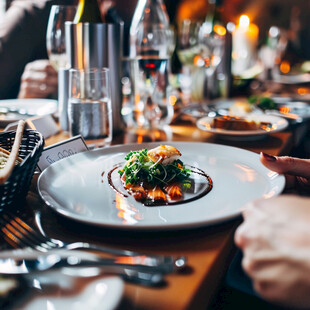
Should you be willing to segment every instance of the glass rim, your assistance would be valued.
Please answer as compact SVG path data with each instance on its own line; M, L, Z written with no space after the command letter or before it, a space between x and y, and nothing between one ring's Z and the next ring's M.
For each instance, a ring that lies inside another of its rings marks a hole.
M87 69L83 68L79 69L80 68L71 68L70 67L69 72L74 73L76 72L89 74L90 73L105 73L110 71L109 68L105 67L100 68L94 67L92 68L85 68Z

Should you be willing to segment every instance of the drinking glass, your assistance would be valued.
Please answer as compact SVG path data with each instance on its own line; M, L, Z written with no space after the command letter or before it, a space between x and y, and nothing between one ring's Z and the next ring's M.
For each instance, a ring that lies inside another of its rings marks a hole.
M206 22L201 25L198 34L198 41L200 48L200 65L205 68L206 78L206 86L204 92L204 99L203 101L204 107L208 111L208 106L211 101L211 95L213 84L214 74L223 57L224 53L226 30L226 28L220 25L214 25L210 22Z
M93 68L89 69L70 69L69 76L69 98L68 107L69 129L71 136L81 135L83 137L90 148L96 148L110 145L112 140L112 119L111 96L110 84L109 69L105 68Z
M76 6L64 5L52 5L48 21L47 31L46 36L46 41L48 56L51 63L57 72L59 68L65 68L67 65L67 60L65 42L65 21L73 21L74 17L76 13Z
M195 22L188 20L184 20L179 27L178 36L177 53L180 61L182 65L182 73L179 78L180 82L180 86L183 94L183 102L187 105L191 103L197 99L195 95L194 89L191 87L196 83L193 83L193 79L195 72L199 69L195 62L196 62L197 58L196 56L200 54L200 48L198 42L198 33L201 23Z

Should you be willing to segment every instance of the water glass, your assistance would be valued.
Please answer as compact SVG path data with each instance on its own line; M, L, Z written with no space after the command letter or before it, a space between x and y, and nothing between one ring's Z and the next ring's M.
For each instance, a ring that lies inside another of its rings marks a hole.
M83 137L90 148L96 148L110 145L112 140L112 119L111 96L110 84L109 69L105 68L94 68L90 69L70 69L69 76L69 101L68 106L69 128L71 136L81 135Z

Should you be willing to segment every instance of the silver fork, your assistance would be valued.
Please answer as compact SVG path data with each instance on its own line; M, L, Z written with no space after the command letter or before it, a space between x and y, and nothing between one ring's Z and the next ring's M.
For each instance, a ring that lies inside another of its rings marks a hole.
M83 249L123 256L129 256L139 260L140 259L141 265L146 264L147 266L151 266L159 268L165 273L173 272L179 270L185 266L186 262L186 257L178 257L159 255L148 255L132 251L111 248L109 247L83 242L76 242L70 243L47 237L42 234L31 227L23 220L18 216L8 213L3 213L0 218L0 224L1 226L0 231L4 239L8 243L14 248L27 248L34 249L41 252L47 252L52 250L61 249L72 250Z

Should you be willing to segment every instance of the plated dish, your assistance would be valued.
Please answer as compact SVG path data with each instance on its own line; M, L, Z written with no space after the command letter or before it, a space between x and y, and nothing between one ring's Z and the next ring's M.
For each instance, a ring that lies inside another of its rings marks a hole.
M203 117L197 121L197 127L202 130L219 135L222 137L229 139L246 140L253 140L262 138L268 134L284 130L288 125L288 121L285 119L277 116L262 114L249 113L241 119L240 126L238 124L238 118L234 118L234 120L230 120L226 121L228 125L218 126L215 124L219 123L225 123L225 118L219 118L220 121L215 122L216 118L212 117Z
M6 100L0 100L0 126L4 127L10 123L20 120L20 119L24 119L35 116L41 116L45 115L54 114L57 110L57 100L47 99L8 99Z
M180 158L182 153L173 146L163 144L159 146L151 149L144 149L136 151L132 151L125 156L126 163L117 165L109 172L108 180L111 186L116 193L126 198L128 197L127 193L133 196L135 200L142 203L146 206L162 206L188 202L197 199L211 191L212 187L212 180L205 172L198 168L185 165ZM113 174L117 170L121 177L114 177Z
M274 107L265 109L264 111L260 109L254 105L249 105L247 98L229 99L221 99L214 102L211 107L214 112L219 115L244 115L248 113L263 114L278 116L286 119L290 122L301 122L310 118L310 105L305 102L300 101L287 97L269 97L273 102ZM212 112L208 115L212 117Z
M206 143L176 142L170 144L181 152L184 164L204 171L213 180L213 188L209 193L196 199L174 204L156 206L147 206L140 202L130 195L126 198L111 187L109 177L114 182L121 185L120 176L117 171L111 172L114 167L122 167L125 163L124 157L131 151L156 148L159 143L147 143L135 145L122 145L80 153L57 162L50 166L42 172L38 180L38 187L40 195L48 206L60 214L74 220L93 225L128 230L162 230L185 229L210 225L220 223L239 216L242 208L249 201L259 198L269 198L278 194L283 190L285 182L284 177L268 170L259 161L258 154L237 148ZM195 195L199 195L200 191L204 191L205 180L197 178L196 191Z

